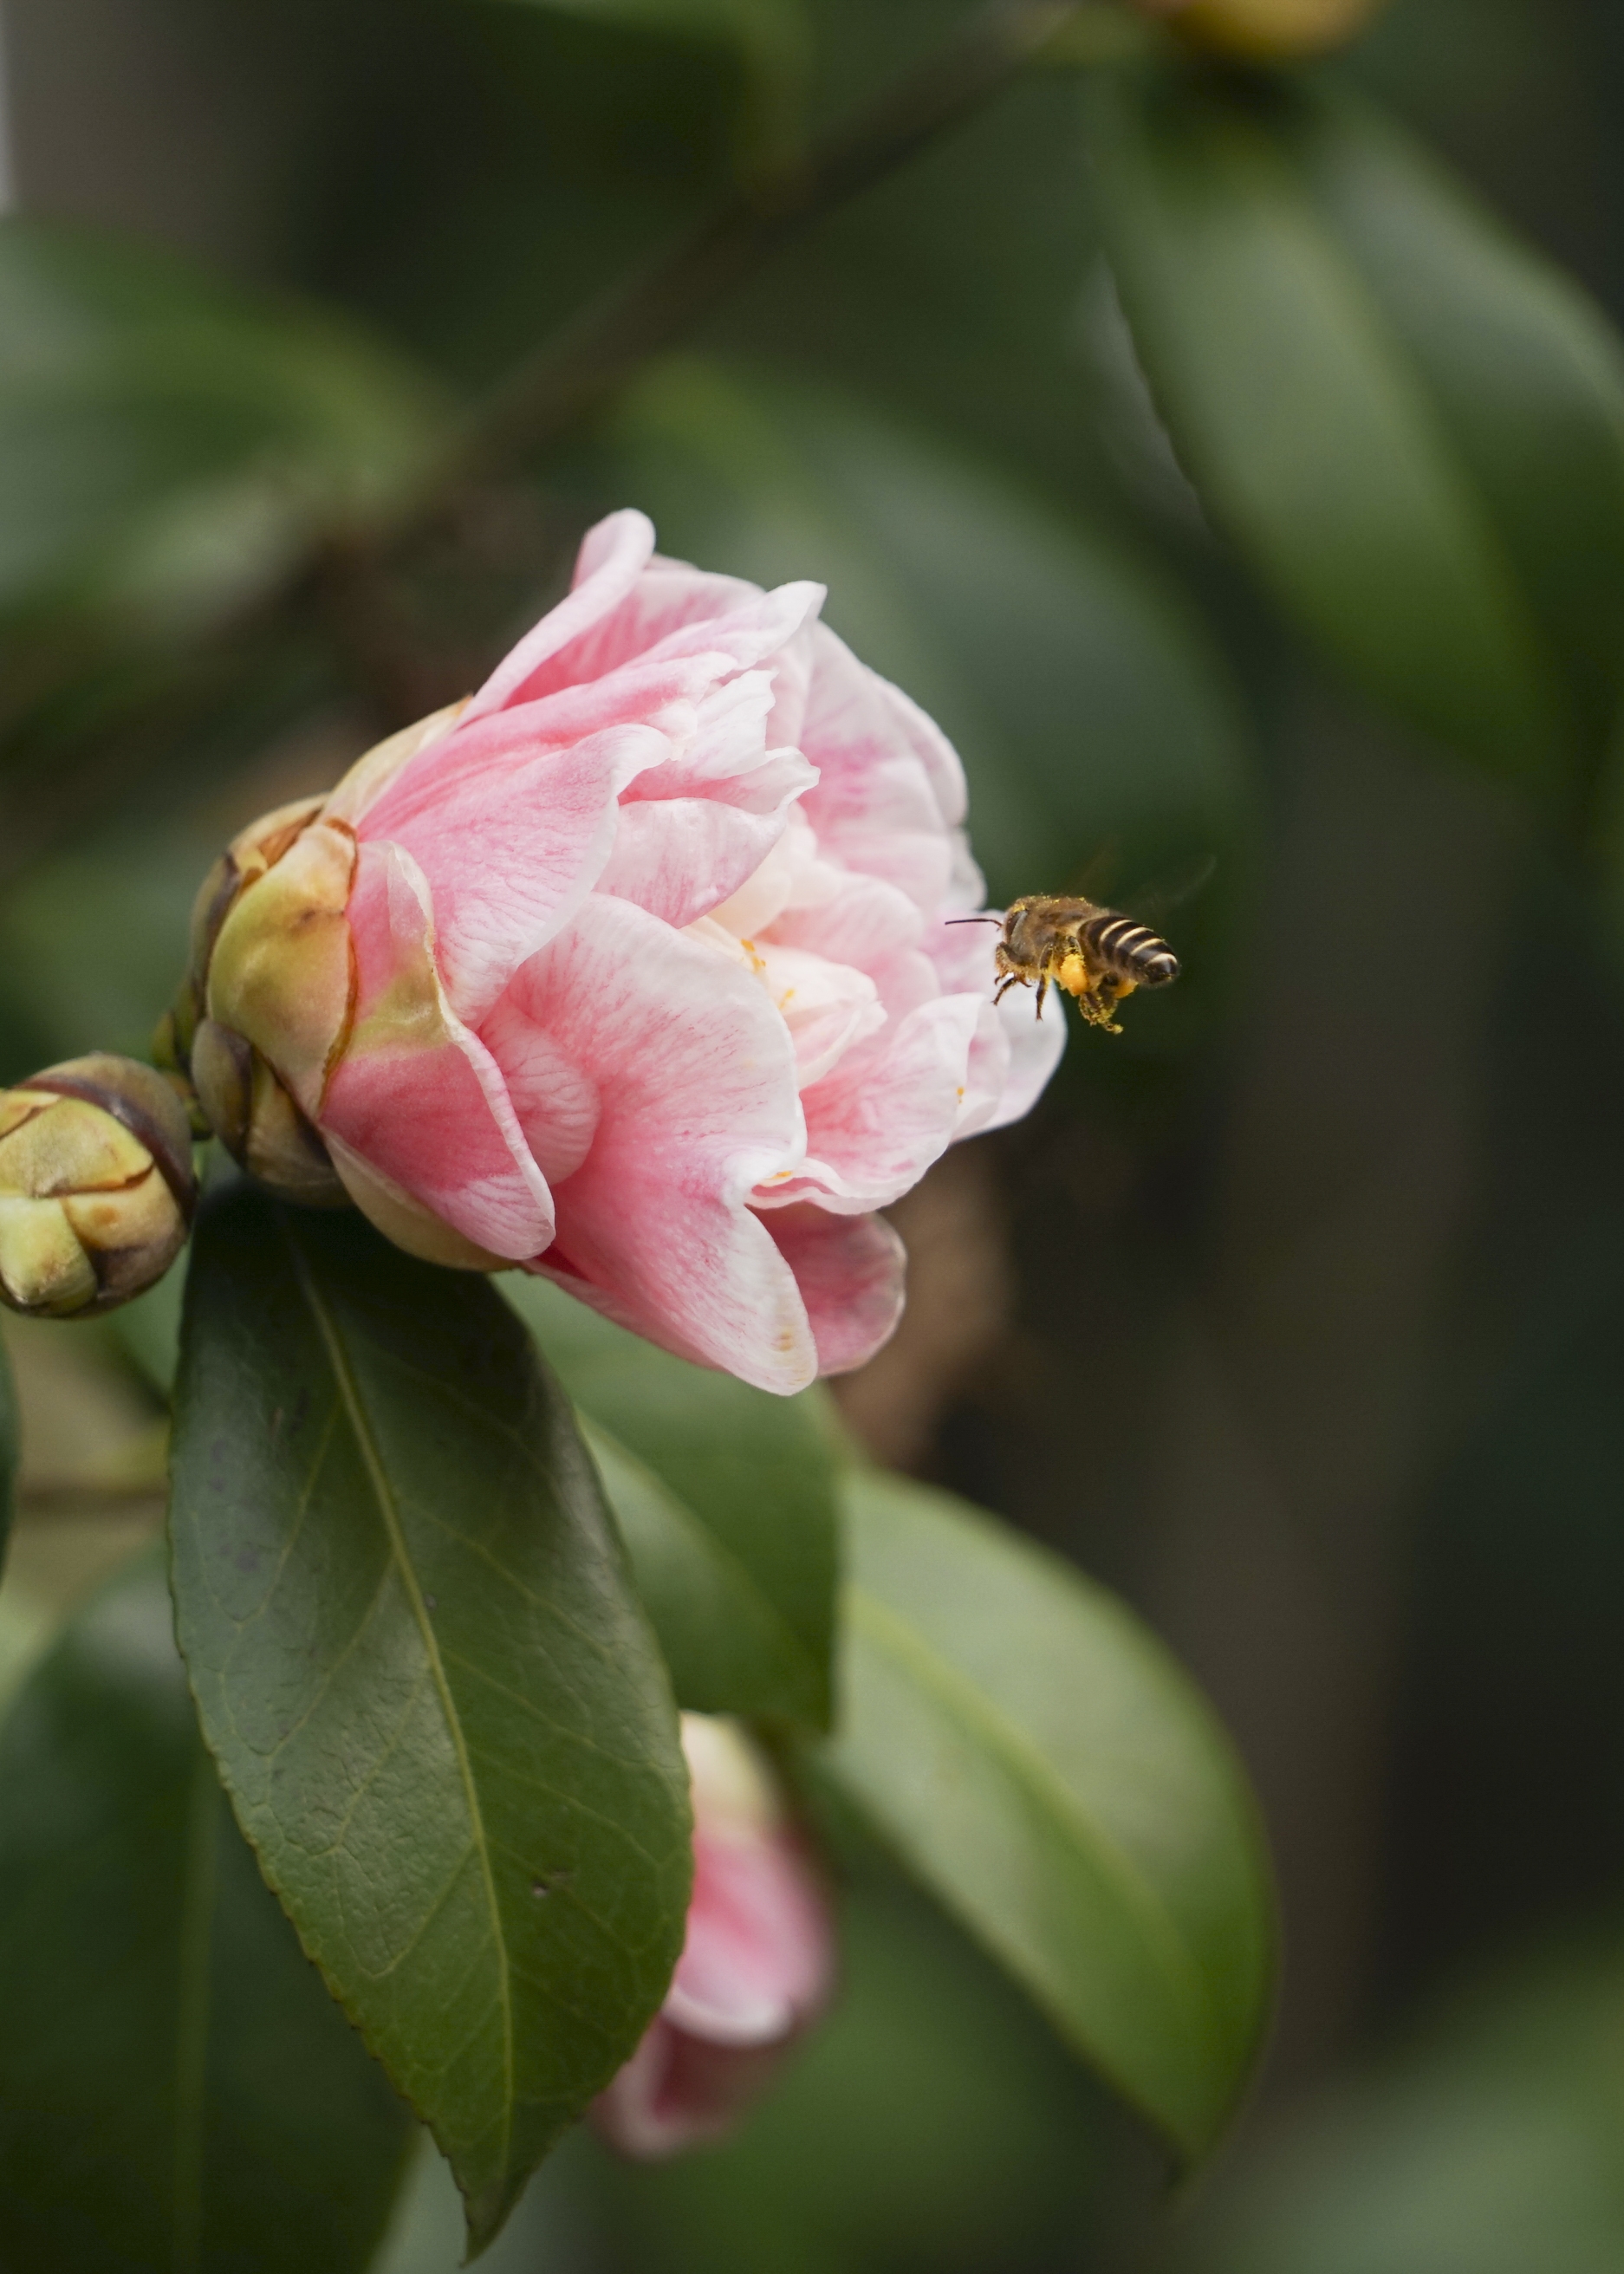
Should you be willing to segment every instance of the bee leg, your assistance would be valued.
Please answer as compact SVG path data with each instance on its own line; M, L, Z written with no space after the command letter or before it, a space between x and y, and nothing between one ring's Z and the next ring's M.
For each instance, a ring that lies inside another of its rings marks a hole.
M1037 982L1036 1018L1041 1020L1045 998L1049 984L1049 975L1045 972Z
M994 1001L995 1006L1000 1002L1011 987L1020 983L1019 974L1010 974L1004 976L995 991Z

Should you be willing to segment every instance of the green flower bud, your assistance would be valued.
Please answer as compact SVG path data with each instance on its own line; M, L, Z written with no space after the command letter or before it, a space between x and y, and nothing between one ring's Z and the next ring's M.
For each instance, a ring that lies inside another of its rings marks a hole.
M186 1111L172 1084L153 1069L110 1054L94 1054L51 1067L0 1096L0 1299L17 1312L41 1317L88 1316L105 1312L144 1291L167 1271L185 1242L197 1197Z
M215 1133L244 1169L267 1186L306 1205L344 1205L349 1199L296 1092L314 1097L349 1010L349 945L342 915L355 857L350 829L320 820L323 800L316 798L276 809L244 830L208 873L194 906L188 975L173 1009L160 1025L154 1054L184 1082L199 1134Z
M266 1186L306 1206L343 1206L350 1199L334 1169L323 1141L267 1059L236 1030L205 1016L193 1038L190 1070L194 1093L207 1125L244 1169Z

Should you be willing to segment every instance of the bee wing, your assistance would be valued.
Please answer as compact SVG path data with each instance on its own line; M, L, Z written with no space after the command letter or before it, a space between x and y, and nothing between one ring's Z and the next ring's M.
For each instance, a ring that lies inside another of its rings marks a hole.
M1171 871L1160 874L1124 900L1124 908L1143 922L1155 922L1196 899L1209 885L1218 868L1217 855L1208 854Z
M1086 860L1072 871L1056 898L1081 900L1097 906L1109 906L1109 889L1121 862L1121 839L1115 834L1104 840Z

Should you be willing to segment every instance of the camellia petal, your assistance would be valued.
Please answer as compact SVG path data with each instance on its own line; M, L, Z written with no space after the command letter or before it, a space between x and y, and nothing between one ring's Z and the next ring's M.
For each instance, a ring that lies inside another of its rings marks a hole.
M763 1206L813 1198L839 1215L859 1214L891 1204L913 1186L954 1139L965 1098L970 1055L982 1005L975 997L955 995L924 1003L848 1051L833 1071L802 1091L808 1129L808 1156L794 1174L761 1194Z
M713 947L687 938L631 905L594 894L568 931L516 973L491 1039L516 1090L524 1088L523 1035L542 1033L596 1084L600 1113L587 1160L555 1189L557 1241L538 1267L650 1339L773 1389L802 1388L817 1370L814 1338L792 1274L747 1203L755 1186L800 1159L804 1141L790 1036L759 983Z
M572 591L522 639L485 681L467 706L471 719L499 712L545 689L538 683L548 662L595 626L630 593L647 568L656 539L649 517L631 508L607 516L590 531L581 546ZM602 675L599 671L583 671L553 680L555 684L578 684Z
M591 889L614 844L620 793L637 772L670 755L667 739L646 726L607 729L567 749L523 757L494 786L480 776L463 776L438 794L407 771L375 804L362 826L363 840L387 837L410 854L432 884L438 960L447 996L462 1018L476 1025L520 963L560 929ZM458 727L444 749L478 734L500 744L520 713Z
M680 1728L693 1788L695 1876L685 1942L664 2007L637 2051L590 2112L597 2127L623 2153L647 2160L723 2135L780 2067L786 2052L828 2004L834 1977L834 1935L822 1877L788 1813L765 1758L736 1725L723 1719L685 1713Z
M902 1311L906 1257L900 1239L880 1216L838 1216L819 1207L802 1205L775 1210L763 1219L793 1273L815 1337L818 1371L825 1375L847 1372L865 1364L893 1333Z
M357 965L357 1011L348 1046L333 1072L317 1118L320 1128L347 1149L337 1160L342 1176L349 1155L355 1155L477 1247L499 1258L523 1261L548 1246L553 1231L552 1197L523 1135L501 1074L486 1047L455 1017L439 984L427 885L408 855L390 844L363 846L349 911ZM364 1209L368 1193L352 1185Z

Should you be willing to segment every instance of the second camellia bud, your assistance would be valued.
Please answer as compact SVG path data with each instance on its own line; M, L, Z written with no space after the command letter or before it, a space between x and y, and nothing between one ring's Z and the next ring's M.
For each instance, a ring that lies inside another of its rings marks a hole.
M52 1066L0 1096L0 1300L26 1315L56 1318L95 1315L142 1293L167 1271L184 1244L197 1199L187 1116L170 1085L153 1069L110 1054L95 1054Z
M725 2135L771 2081L793 2046L826 2007L834 1980L834 1931L822 1874L793 1820L765 1756L733 1721L689 1713L681 1716L681 1736L693 1793L695 1875L684 1946L663 2007L634 2055L591 2108L595 2127L620 2152L643 2161L663 2157Z

